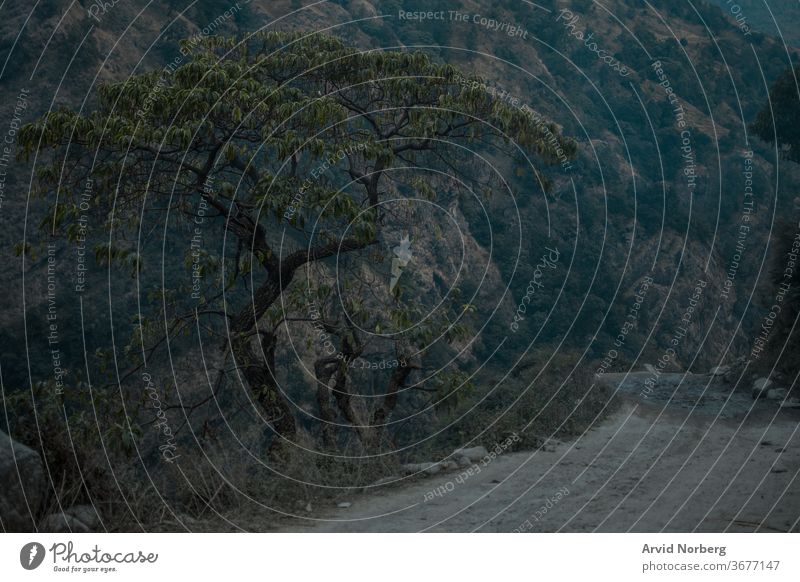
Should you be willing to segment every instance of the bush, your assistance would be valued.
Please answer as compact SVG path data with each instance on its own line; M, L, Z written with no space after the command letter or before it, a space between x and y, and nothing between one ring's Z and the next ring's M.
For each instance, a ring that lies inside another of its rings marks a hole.
M608 388L593 384L592 373L593 367L584 362L575 371L571 370L581 355L573 352L560 352L547 362L550 355L543 350L533 354L524 362L518 364L508 378L490 394L486 395L486 390L495 383L484 383L484 390L478 390L472 400L460 404L458 408L438 419L437 424L442 433L433 440L422 444L413 455L420 460L433 460L445 457L456 448L481 444L490 449L506 441L515 434L520 438L506 451L539 448L549 439L565 438L580 434L614 410L616 405Z
M124 421L124 408L115 405L111 394L93 391L83 384L61 389L52 381L34 383L31 390L3 394L5 418L9 419L8 433L16 440L36 450L43 460L48 481L48 495L40 517L80 504L93 504L104 520L113 521L122 509L120 498L121 475L112 473L109 469L114 461L130 454L138 431L135 425L129 427Z

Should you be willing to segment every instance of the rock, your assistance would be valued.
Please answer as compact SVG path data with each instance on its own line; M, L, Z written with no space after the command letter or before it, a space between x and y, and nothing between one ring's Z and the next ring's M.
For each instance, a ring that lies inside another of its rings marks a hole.
M752 386L752 398L757 399L762 398L766 396L766 391L773 386L773 382L767 378L760 378L755 380Z
M5 532L35 532L35 518L43 503L46 485L42 460L37 452L15 441L4 432L0 430L0 490L0 521Z
M401 467L405 474L409 475L421 473L428 475L434 475L440 472L442 468L439 463L429 462L423 463L406 464Z
M337 507L340 508L345 509L351 507L352 503L350 502L341 502L337 504Z
M472 465L472 463L468 457L462 455L456 458L456 461L459 467L463 468Z
M761 390L767 389L771 387L773 383L773 381L767 378L762 377L757 379L753 382L753 388L763 389Z
M455 470L459 468L459 464L455 460L449 459L442 463L442 466L444 470L449 471Z
M766 391L766 398L769 400L784 400L787 394L787 390L783 388L771 388Z
M311 502L308 502L305 507L305 511L309 513L311 513L313 509L312 506Z
M772 387L773 381L767 378L762 377L755 380L752 385L753 390L760 390L764 391Z
M781 408L800 408L800 399L794 398L790 398L790 399L783 401L780 405Z
M482 446L477 446L475 447L458 449L452 453L452 457L458 458L463 456L468 458L472 462L478 462L488 455L488 452L486 448Z
M731 370L731 366L718 366L713 368L709 371L709 375L714 376L723 376Z
M91 530L95 530L101 523L101 519L94 507L90 505L76 505L64 511L64 514L74 517L84 524Z
M89 527L75 517L64 512L49 515L40 523L39 528L39 532L56 533L85 533L90 531Z

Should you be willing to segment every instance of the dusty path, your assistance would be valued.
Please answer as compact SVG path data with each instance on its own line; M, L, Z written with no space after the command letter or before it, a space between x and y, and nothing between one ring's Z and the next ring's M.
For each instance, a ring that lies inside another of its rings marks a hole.
M487 532L536 531L798 531L800 527L800 411L781 409L774 403L758 402L748 417L725 418L717 410L657 404L628 397L617 412L581 437L558 445L553 450L507 454L499 457L460 484L455 482L458 470L400 486L377 489L374 493L352 496L350 507L312 516L323 521L297 520L284 529L290 531L351 532L482 531ZM439 497L429 494L440 486L451 490Z

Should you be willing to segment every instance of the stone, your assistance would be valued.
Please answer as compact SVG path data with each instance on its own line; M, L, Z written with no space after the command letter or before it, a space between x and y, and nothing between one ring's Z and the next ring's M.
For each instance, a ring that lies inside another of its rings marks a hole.
M352 503L350 502L341 502L337 504L337 507L340 508L345 509L351 507Z
M35 532L35 519L43 504L46 486L43 463L39 454L32 449L15 441L6 432L0 431L0 492L0 522L5 532Z
M752 388L759 389L764 390L768 389L773 386L773 381L767 378L762 377L757 379L753 382Z
M766 391L766 398L769 400L784 400L787 394L787 390L783 388L771 388Z
M101 523L101 519L94 507L90 505L75 505L64 511L64 514L74 517L84 524L91 530L95 530Z
M773 386L773 382L767 378L760 378L755 380L752 386L752 398L757 399L762 398L766 396L766 391Z
M456 461L459 467L464 468L472 465L472 463L468 457L462 455L456 458Z
M449 471L455 470L459 468L459 464L455 460L449 459L442 463L442 466L444 470Z
M39 528L39 532L56 533L85 533L90 531L89 527L75 517L64 512L49 515L40 523Z
M482 446L476 446L476 447L457 449L451 456L456 458L461 457L466 457L472 462L477 462L483 459L489 454L486 448Z

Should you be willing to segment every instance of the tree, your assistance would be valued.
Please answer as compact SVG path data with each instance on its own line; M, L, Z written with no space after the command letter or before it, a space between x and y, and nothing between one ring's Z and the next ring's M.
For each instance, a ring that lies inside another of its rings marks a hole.
M800 73L800 66L794 68L790 68L780 75L770 89L768 102L760 110L750 129L760 138L768 143L777 142L783 149L783 155L789 160L800 163L800 88L798 88L798 77Z
M87 113L62 110L49 113L20 131L21 157L47 160L37 168L37 193L51 201L54 232L76 242L87 180L92 186L91 212L103 225L104 241L95 246L98 260L126 265L136 277L148 257L138 240L147 238L146 221L168 215L189 233L202 208L205 237L215 234L231 252L215 254L206 248L185 249L187 275L170 272L159 297L164 313L140 320L131 355L133 370L144 365L144 358L199 323L225 337L220 362L232 361L236 379L247 387L275 432L273 451L294 438L298 429L294 408L277 381L280 327L295 319L308 319L336 340L336 359L319 358L315 367L320 387L334 379L333 394L349 423L359 423L347 399L347 364L361 352L365 333L381 335L380 323L370 315L381 301L400 326L419 301L400 302L401 290L376 301L373 285L363 284L363 275L381 261L369 252L378 248L394 214L382 202L404 188L434 198L438 180L433 167L487 184L467 160L467 147L508 154L523 162L529 152L548 162L557 162L557 147L573 155L576 145L558 134L556 128L490 97L481 79L459 73L453 66L435 63L422 53L359 51L336 38L318 34L271 32L236 38L207 37L182 42L178 65L98 87L94 109ZM408 375L421 364L397 354L404 363L393 372L383 401L366 424L384 424ZM407 347L430 339L439 331L453 336L452 318L470 307L456 305L410 337L392 340ZM328 280L334 261L351 263L345 277L345 314L331 315L329 308L333 286ZM322 392L318 396L323 419L330 421L334 414ZM226 383L226 366L218 365L215 391ZM308 317L312 302L317 300L316 317Z

